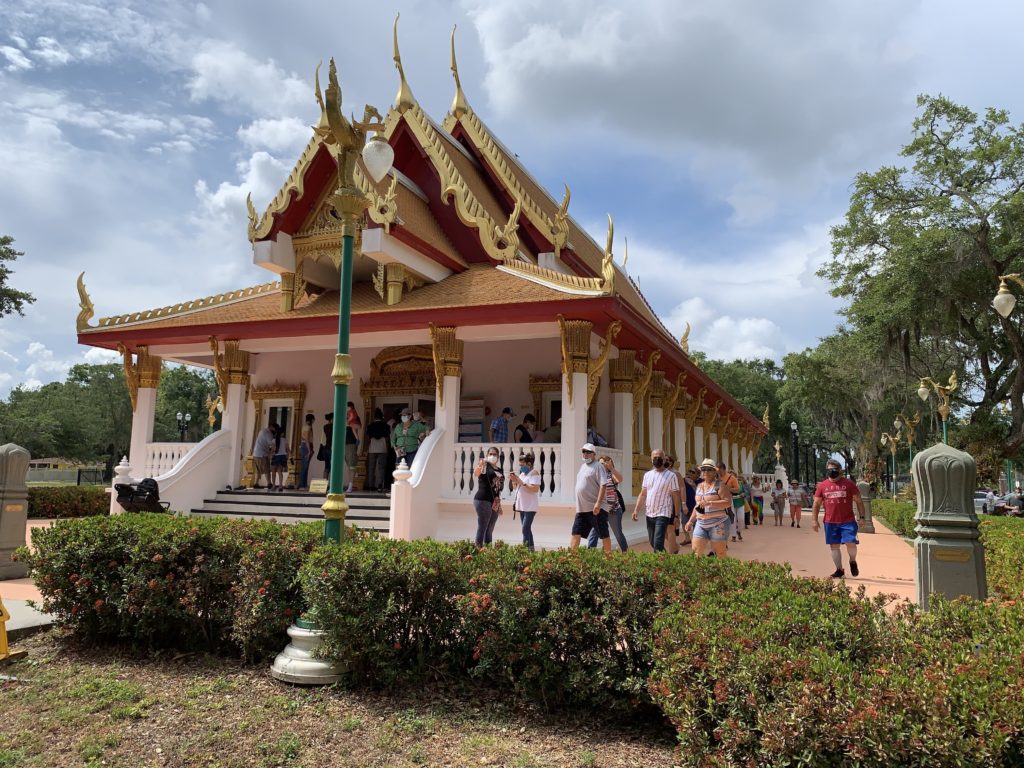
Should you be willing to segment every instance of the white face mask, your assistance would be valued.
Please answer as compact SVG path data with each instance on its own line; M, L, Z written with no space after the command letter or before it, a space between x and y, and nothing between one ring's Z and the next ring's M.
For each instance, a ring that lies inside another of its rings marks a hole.
M409 415L402 415L401 417L402 423L407 422L411 419Z
M593 463L594 459L593 457L583 457L583 463L588 465Z
M486 461L492 465L497 465L497 464L499 460L498 456L494 455L488 455Z

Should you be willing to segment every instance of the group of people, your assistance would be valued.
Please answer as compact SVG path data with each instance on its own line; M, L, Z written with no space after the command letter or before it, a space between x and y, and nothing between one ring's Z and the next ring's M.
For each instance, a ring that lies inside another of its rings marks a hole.
M375 409L373 419L365 429L352 401L347 402L344 449L345 491L352 493L360 444L366 439L366 490L384 493L390 488L392 473L397 463L403 459L410 466L418 449L430 430L420 411L407 408L398 409L391 419L386 421L381 407ZM255 488L283 491L287 476L289 449L284 429L273 421L258 433L253 450ZM306 490L309 486L311 465L314 459L323 463L323 478L329 480L333 450L334 412L325 414L321 438L317 440L314 426L316 418L311 412L306 414L299 441L299 473L296 490ZM260 484L265 477L267 485Z
M651 469L645 473L631 516L635 522L643 512L651 549L675 554L691 543L693 554L727 557L729 542L743 541L743 528L764 524L764 500L770 495L776 526L782 526L785 507L789 506L791 527L799 527L806 496L795 480L787 490L779 479L773 487L737 476L724 463L706 459L683 475L675 469L675 460L659 448L651 452ZM612 535L623 552L629 547L621 525L626 506L618 486L624 477L609 455L599 455L596 445L588 442L581 447L581 465L577 474L575 489L576 512L571 529L570 547L576 549L585 537L589 546L612 551ZM812 509L813 531L819 532L819 516L823 508L825 538L835 566L832 578L845 577L841 547L847 548L850 573L858 577L856 505L861 518L865 509L856 483L843 476L841 464L832 458L826 464L826 478L815 487ZM498 449L492 446L474 466L473 474L477 479L474 507L477 515L476 546L490 546L498 517L503 514L501 495L506 483ZM518 471L510 475L513 515L520 514L524 546L534 550L532 526L538 511L540 476L534 466L534 454L524 450L518 456Z

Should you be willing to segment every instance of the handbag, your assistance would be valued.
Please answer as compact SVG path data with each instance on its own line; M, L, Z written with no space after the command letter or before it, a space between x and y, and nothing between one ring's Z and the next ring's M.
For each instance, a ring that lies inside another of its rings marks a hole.
M326 446L322 443L319 447L315 458L319 461L325 461L325 450Z

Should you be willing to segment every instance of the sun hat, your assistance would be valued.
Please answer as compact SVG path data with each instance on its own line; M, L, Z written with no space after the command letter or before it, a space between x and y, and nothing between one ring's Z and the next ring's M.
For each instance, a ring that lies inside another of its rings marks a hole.
M709 470L718 471L718 467L715 461L709 458L705 458L699 466L700 471Z

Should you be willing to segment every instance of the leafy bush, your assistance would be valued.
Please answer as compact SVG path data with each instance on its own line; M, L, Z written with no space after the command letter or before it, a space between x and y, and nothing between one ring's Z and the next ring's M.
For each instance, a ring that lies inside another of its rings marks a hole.
M987 580L990 594L1003 599L1024 599L1024 519L985 515L979 515L981 540L985 550ZM916 507L912 505L875 500L872 509L891 527L903 536L916 537L914 532Z
M886 525L903 537L916 538L915 528L916 504L901 502L893 502L892 500L875 498L871 503L873 516L881 518Z
M110 499L106 488L97 486L29 486L28 491L28 518L33 519L73 518L105 515L109 514Z
M879 600L851 599L840 586L812 580L737 591L708 590L699 600L700 609L677 603L659 617L651 693L680 732L679 758L683 765L844 766L1021 765L1024 745L1024 678L1018 664L1007 662L1024 652L1024 614L1015 606L935 599L931 613L924 614L907 605L887 613Z
M302 607L296 576L301 562L321 539L320 525L280 526L274 523L192 518L153 514L134 514L63 521L33 532L33 550L20 549L17 556L27 562L43 599L41 608L88 640L125 642L143 648L164 647L239 652L252 659L280 649L284 630Z

